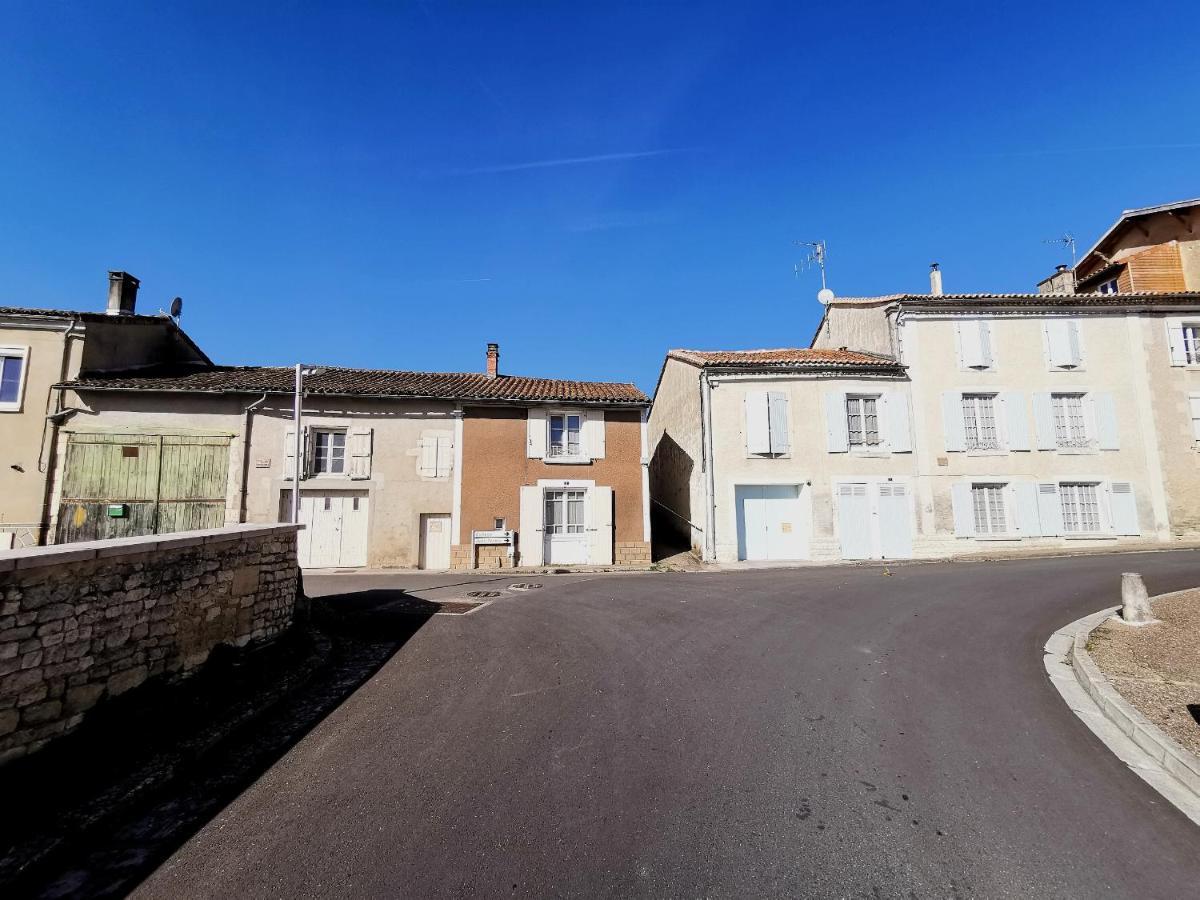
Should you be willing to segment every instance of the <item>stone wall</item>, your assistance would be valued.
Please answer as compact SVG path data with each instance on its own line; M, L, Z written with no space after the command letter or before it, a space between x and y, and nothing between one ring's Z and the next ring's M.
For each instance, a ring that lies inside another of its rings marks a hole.
M50 740L77 727L89 710L104 698L118 695L151 678L185 674L203 663L217 644L243 645L277 635L292 623L301 582L296 560L296 525L237 525L218 529L32 548L0 554L0 764L38 750Z

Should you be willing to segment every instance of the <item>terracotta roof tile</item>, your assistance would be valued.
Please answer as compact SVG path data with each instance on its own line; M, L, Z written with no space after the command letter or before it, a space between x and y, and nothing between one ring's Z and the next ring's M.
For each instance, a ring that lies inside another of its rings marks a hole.
M895 294L861 297L835 297L832 304L869 305L896 302L925 304L1006 303L1027 303L1031 305L1108 306L1149 305L1179 303L1200 305L1200 292L1136 292L1113 294L1091 293L1069 294L1017 293L970 293L937 295L925 294Z
M711 351L676 349L669 351L668 356L698 366L744 367L770 367L791 368L800 367L823 368L852 368L899 369L902 365L893 357L845 349L779 348L735 351Z
M324 367L304 380L306 393L316 395L429 398L450 400L553 401L592 403L647 404L649 399L637 387L630 383L587 382L502 375L492 379L481 373L437 373ZM78 390L200 393L292 393L295 371L289 367L217 367L143 370L86 374L62 386Z

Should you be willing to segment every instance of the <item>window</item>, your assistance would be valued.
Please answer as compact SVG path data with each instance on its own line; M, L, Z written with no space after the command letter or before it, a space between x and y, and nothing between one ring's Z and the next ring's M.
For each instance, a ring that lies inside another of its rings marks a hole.
M1200 364L1200 324L1186 323L1181 328L1183 353L1186 363L1190 365Z
M1061 448L1089 446L1084 409L1084 398L1082 394L1052 394L1051 399L1054 423L1056 445Z
M878 396L847 396L846 403L848 441L851 446L876 446L880 444L878 417Z
M990 450L1001 449L994 411L995 394L963 394L961 398L966 450Z
M326 430L313 430L313 474L341 474L345 472L346 435L344 431Z
M16 411L20 407L26 352L23 348L0 348L0 410Z
M746 392L744 399L746 448L748 456L779 456L787 454L790 450L788 411L788 396L781 392L754 390Z
M972 497L974 514L975 534L980 535L999 535L1008 533L1008 529L1004 500L1005 485L996 483L972 484Z
M503 517L494 517L494 530L501 531L505 530L506 526L506 519Z
M1119 293L1118 280L1115 278L1100 284L1097 289L1098 292L1104 294L1114 294Z
M546 534L582 534L584 530L584 502L585 492L581 490L552 490L545 493L545 501L544 530Z
M553 414L548 417L549 429L549 439L547 457L577 457L581 455L581 416L577 414Z
M1100 532L1101 528L1098 494L1098 485L1094 483L1062 483L1059 489L1062 511L1062 517L1064 534L1091 534Z

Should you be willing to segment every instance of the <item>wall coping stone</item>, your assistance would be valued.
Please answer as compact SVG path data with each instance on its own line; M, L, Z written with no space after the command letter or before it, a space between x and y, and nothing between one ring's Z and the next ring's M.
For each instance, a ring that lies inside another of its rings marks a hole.
M245 524L230 525L219 528L54 545L0 551L0 572L52 566L95 559L142 554L168 549L239 540L248 537L265 537L276 534L284 535L298 532L304 525L287 523Z

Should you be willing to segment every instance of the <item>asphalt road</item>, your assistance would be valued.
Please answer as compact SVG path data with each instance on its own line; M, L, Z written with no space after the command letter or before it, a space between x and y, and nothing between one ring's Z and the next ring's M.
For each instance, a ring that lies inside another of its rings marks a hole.
M143 897L314 896L511 896L1188 897L1200 893L1200 831L1118 761L1068 709L1043 673L1041 647L1055 628L1116 601L1120 571L1142 571L1153 593L1200 583L1200 552L1008 562L546 579L543 590L501 599L470 616L433 616L387 664L140 886Z

